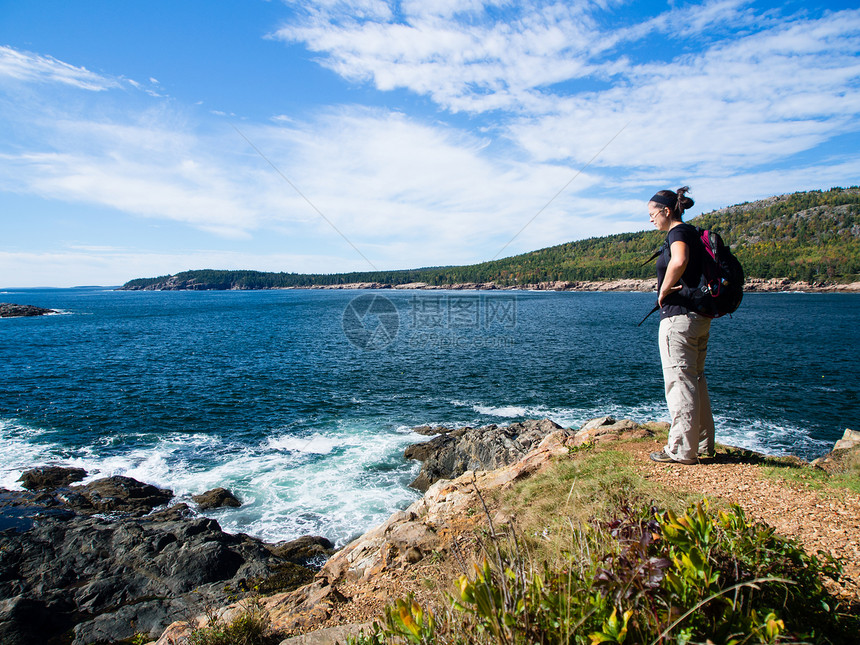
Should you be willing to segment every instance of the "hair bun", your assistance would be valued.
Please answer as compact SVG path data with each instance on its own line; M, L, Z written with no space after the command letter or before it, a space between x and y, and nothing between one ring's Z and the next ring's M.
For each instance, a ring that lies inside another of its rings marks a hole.
M690 208L694 205L694 200L685 194L690 191L689 186L684 186L679 188L678 188L676 192L678 197L678 205L679 209L682 213Z

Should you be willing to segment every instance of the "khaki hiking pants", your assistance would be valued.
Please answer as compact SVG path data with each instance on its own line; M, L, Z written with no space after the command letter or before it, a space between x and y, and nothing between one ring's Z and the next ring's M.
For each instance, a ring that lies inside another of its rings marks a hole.
M688 313L669 317L661 320L659 328L659 346L664 378L666 399L671 419L668 441L665 452L674 459L695 460L698 454L713 453L715 431L704 369L711 319L695 313Z

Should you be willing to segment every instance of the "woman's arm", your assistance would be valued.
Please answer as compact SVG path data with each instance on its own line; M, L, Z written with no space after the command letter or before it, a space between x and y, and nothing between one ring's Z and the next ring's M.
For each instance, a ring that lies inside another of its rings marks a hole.
M665 298L683 287L679 283L689 261L689 247L687 243L677 240L672 243L670 249L670 258L658 298L658 303L662 306Z

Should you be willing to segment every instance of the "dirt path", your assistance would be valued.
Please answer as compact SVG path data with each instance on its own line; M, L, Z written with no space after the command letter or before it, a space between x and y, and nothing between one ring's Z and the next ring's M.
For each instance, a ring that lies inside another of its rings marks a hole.
M648 458L649 452L659 450L663 444L657 441L645 443L616 444L615 448L631 452L636 467L646 479L675 488L685 489L710 497L718 497L742 507L748 517L763 521L775 528L777 534L798 539L808 553L814 554L821 550L844 559L844 578L837 592L860 599L860 496L848 492L813 490L809 484L787 483L766 477L754 460L719 453L715 459L692 466L655 463Z

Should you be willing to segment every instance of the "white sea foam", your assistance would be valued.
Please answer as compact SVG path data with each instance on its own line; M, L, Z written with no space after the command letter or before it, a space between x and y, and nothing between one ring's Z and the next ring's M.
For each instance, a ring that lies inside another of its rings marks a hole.
M269 438L266 445L270 449L290 452L323 454L329 454L336 448L354 445L358 438L348 438L315 433L308 437L304 436L286 435Z
M469 408L481 415L505 418L543 418L548 416L552 413L552 409L542 406L504 405L500 406L487 405L482 403L468 403L460 401L452 401L452 404Z
M0 468L0 487L12 490L22 488L17 481L23 471L31 468L35 465L53 462L57 457L50 442L43 442L44 432L39 429L26 426L16 420L6 419L0 419L0 441L3 447L3 459Z
M473 403L457 400L450 402L459 407L467 407L479 414L484 416L514 419L525 419L548 418L564 427L577 428L590 419L603 416L612 416L619 419L628 418L641 422L659 420L668 420L664 404L651 404L639 406L623 406L615 404L604 404L596 403L593 407L581 408L552 407L536 405L517 405L495 406L477 402ZM479 418L477 422L484 423Z
M220 485L230 489L244 502L239 509L221 509L207 514L217 519L226 531L247 533L271 541L291 539L307 533L322 534L340 545L382 521L418 497L407 485L416 474L420 464L402 460L402 449L415 439L409 433L343 425L330 432L294 436L283 434L263 439L254 446L200 434L164 436L147 445L142 441L128 441L139 446L120 453L115 446L95 445L71 453L45 440L45 433L7 420L0 422L0 435L7 457L0 472L0 485L6 488L21 488L16 481L23 470L46 463L83 468L89 473L84 483L105 476L122 475L174 491L177 501L191 502L190 497Z
M791 454L809 458L825 454L831 449L833 442L811 438L808 429L785 423L779 423L754 419L730 417L725 415L716 415L715 419L717 442L772 455L786 455Z
M523 417L528 415L529 413L527 408L519 406L503 406L497 407L489 406L475 405L471 408L480 414L491 416L495 416L508 418Z
M231 490L243 501L242 507L206 512L230 532L243 532L271 541L287 540L309 533L323 535L341 545L418 498L418 493L407 486L421 465L402 459L404 446L418 440L409 426L381 429L378 423L346 423L307 434L279 430L253 444L202 434L174 434L155 438L144 435L125 437L123 442L102 442L73 452L51 442L49 433L8 419L0 421L0 439L4 446L4 459L0 474L0 487L19 488L17 480L23 470L46 463L84 468L90 473L86 481L110 475L124 475L174 491L178 501L191 503L191 496L221 485ZM492 422L494 418L549 418L565 427L576 428L592 417L607 415L639 421L668 420L663 400L635 407L596 403L590 408L571 408L522 405L492 406L477 402L458 401L456 406L484 418L460 419L453 423L443 420L428 425L462 426ZM826 442L812 440L803 428L723 415L716 418L718 442L773 454L821 454L830 448Z
M402 450L412 439L407 435L363 428L341 428L341 437L323 437L332 449L324 453L294 450L283 446L292 444L288 437L273 438L264 442L258 450L251 450L187 480L183 489L191 492L192 484L201 491L216 485L228 485L244 502L239 509L222 509L211 514L226 530L246 532L271 541L290 539L306 533L322 534L340 544L384 520L393 512L404 507L419 496L405 485L416 473L418 465L402 461Z

